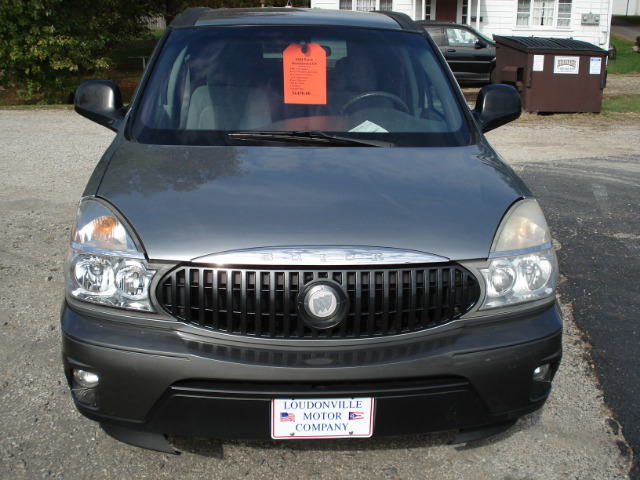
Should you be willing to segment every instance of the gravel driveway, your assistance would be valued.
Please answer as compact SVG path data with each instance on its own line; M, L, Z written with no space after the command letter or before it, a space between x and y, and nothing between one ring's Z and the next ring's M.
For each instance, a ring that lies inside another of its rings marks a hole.
M53 478L85 479L178 478L333 478L534 479L626 479L631 458L621 431L603 402L591 369L589 352L571 318L570 308L565 307L565 356L549 400L543 410L523 418L513 428L496 437L462 446L447 446L452 434L426 435L395 439L355 441L285 443L232 441L228 442L173 439L182 454L174 456L137 449L113 440L75 411L61 369L59 311L63 290L63 263L76 204L91 171L113 134L67 110L4 111L0 111L0 204L2 227L0 234L0 356L3 366L0 372L0 478L14 479ZM489 135L490 141L516 169L533 161L639 152L640 140L637 132L638 116L612 123L599 116L526 117Z

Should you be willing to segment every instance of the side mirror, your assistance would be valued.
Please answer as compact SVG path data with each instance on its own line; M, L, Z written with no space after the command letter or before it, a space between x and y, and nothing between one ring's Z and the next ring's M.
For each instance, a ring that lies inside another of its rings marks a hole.
M479 49L486 48L487 46L487 44L479 40L475 43L475 49Z
M76 90L74 105L75 111L79 114L89 119L114 131L118 131L124 118L126 110L123 106L121 94L119 87L113 82L108 80L91 80L82 83Z
M485 133L517 119L521 113L521 100L517 91L510 85L497 84L484 86L479 93L474 110L471 111L482 132Z

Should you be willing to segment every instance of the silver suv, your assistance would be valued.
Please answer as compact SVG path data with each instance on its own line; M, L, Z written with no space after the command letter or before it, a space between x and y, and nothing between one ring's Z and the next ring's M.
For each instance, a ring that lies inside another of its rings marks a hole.
M66 269L67 287L62 313L64 369L78 410L119 440L155 450L172 451L167 435L229 438L356 438L458 429L459 443L498 432L544 404L560 361L562 324L555 298L558 268L545 218L528 188L492 149L482 134L520 116L520 96L506 85L485 86L471 112L436 46L421 27L404 15L296 9L216 10L191 8L173 22L162 37L129 107L123 107L118 87L110 81L89 81L77 88L75 111L118 133L90 178L79 207Z

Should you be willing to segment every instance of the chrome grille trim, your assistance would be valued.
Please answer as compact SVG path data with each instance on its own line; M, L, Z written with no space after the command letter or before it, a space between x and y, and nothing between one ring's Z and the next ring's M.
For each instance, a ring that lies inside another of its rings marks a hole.
M422 264L449 262L447 258L419 251L379 247L357 246L292 246L290 247L270 247L228 251L204 256L193 259L193 262L221 265L252 266L272 266L285 267L307 265L320 265L324 268L331 266L340 266Z
M425 330L448 323L470 310L480 298L480 288L475 276L457 264L426 265L407 267L364 269L286 269L270 270L218 267L190 264L179 266L165 275L156 287L156 299L163 309L177 320L216 332L246 337L280 339L344 339L384 337ZM334 327L323 330L308 327L299 316L296 307L298 293L307 285L316 281L332 281L344 291L351 304L345 318Z

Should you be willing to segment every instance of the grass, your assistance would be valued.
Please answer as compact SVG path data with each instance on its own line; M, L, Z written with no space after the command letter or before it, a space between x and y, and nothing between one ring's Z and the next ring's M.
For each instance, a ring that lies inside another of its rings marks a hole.
M602 106L602 113L605 114L627 113L640 112L640 94L636 95L621 95L603 99Z
M632 50L633 43L624 40L613 36L611 38L611 44L617 49L617 54L615 59L609 59L607 67L608 74L617 74L640 73L640 55Z

